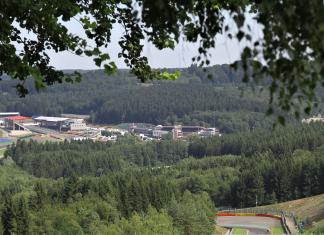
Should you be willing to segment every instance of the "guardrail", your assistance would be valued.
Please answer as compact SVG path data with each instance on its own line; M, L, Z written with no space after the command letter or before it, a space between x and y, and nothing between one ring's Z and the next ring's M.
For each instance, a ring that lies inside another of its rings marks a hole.
M285 230L288 234L292 234L292 232L287 223L286 218L287 217L283 216L281 218L282 227L283 226Z
M221 213L225 212L232 213L253 213L264 214L281 215L279 216L283 215L287 217L296 217L294 213L292 212L280 210L274 209L256 208L245 208L241 209L233 208L217 208L217 212L218 211Z
M246 213L238 212L240 213L225 212L224 212L217 213L217 216L256 216L265 217L269 217L277 219L281 219L282 217L279 215L274 215L267 213Z

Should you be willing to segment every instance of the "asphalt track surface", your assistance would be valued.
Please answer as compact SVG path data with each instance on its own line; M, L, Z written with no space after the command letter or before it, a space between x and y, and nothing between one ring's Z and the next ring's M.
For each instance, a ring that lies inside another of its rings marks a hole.
M245 216L217 216L216 221L217 225L222 227L229 228L241 228L246 229L250 232L247 234L256 234L260 235L265 234L270 234L269 229L273 227L281 227L281 221L278 219L273 218L269 217L246 216Z
M262 234L260 235L265 234L267 234L265 235L271 234L268 230L256 229L248 229L249 233L247 234L251 234L255 235Z

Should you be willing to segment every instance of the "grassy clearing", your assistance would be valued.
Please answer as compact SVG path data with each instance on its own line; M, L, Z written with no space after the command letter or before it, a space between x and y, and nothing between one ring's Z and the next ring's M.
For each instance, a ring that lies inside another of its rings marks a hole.
M308 218L312 221L319 221L323 219L324 219L324 194L297 200L265 206L263 207L265 208L269 208L283 210L294 212L299 218L304 219Z
M223 227L217 226L216 224L215 228L214 235L222 235L226 234L226 233L228 229L227 229Z
M306 233L309 234L314 233L320 234L324 234L324 194L315 196L282 203L265 206L262 208L267 208L276 209L294 212L299 219L309 222L306 225Z
M247 234L247 230L243 229L235 228L232 229L232 234L235 235L246 235Z
M272 228L271 229L271 235L280 235L285 234L285 232L282 227L274 227Z
M306 234L324 234L324 219L316 222L313 222L311 228L306 231Z

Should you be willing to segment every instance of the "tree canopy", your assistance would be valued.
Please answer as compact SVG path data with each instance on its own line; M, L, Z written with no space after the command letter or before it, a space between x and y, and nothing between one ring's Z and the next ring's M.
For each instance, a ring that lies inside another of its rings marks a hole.
M307 124L279 127L274 131L258 130L233 134L224 134L223 137L193 138L185 142L165 140L157 142L142 142L131 136L118 139L115 143L94 142L89 140L39 143L33 141L19 140L7 150L0 163L0 234L147 234L184 234L189 235L212 234L215 227L214 223L215 207L254 207L256 195L259 205L264 205L287 201L324 193L324 123ZM321 207L317 208L316 224L323 219ZM320 201L315 205L320 206ZM318 231L323 233L323 228Z
M52 50L56 52L69 51L78 55L92 56L96 66L103 66L109 75L117 69L106 48L111 41L111 32L115 24L120 24L124 29L124 33L118 42L121 48L119 55L141 81L152 79L176 79L180 73L169 73L152 69L146 57L142 55L144 37L159 49L174 48L181 38L189 42L199 43L199 49L193 62L201 66L209 66L210 60L209 49L216 47L216 34L225 34L229 37L249 42L242 52L240 65L245 69L244 81L252 79L257 81L265 77L271 77L269 114L273 111L271 105L278 105L281 110L288 112L292 107L297 117L301 107L307 114L316 100L315 89L318 84L323 84L324 65L323 67L324 48L323 40L324 34L324 5L322 0L306 1L239 1L235 0L225 1L208 0L200 1L158 0L84 0L59 1L45 0L40 1L26 0L5 0L0 2L0 74L5 73L18 80L17 89L20 95L25 95L28 91L23 83L30 75L34 78L36 89L58 82L79 80L81 75L77 72L68 76L51 66L48 51ZM256 41L246 18L247 13L254 15L254 19L262 26L263 37ZM82 38L70 32L64 23L76 19L82 26L87 38ZM225 12L233 19L234 24L227 24ZM29 31L31 38L25 37L22 31Z

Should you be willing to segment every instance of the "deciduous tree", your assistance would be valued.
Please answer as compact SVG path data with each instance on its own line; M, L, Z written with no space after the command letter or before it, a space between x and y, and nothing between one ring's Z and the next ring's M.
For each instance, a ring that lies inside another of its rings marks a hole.
M63 2L48 0L37 1L29 0L3 0L0 4L0 73L6 73L12 77L21 81L16 87L21 95L28 93L23 83L29 75L33 75L36 89L58 82L79 80L80 73L65 78L64 73L51 66L48 49L56 52L69 51L78 55L92 56L95 64L99 66L103 65L107 73L113 73L117 68L106 49L110 42L114 24L120 24L125 30L119 41L121 49L119 55L141 81L157 78L162 79L174 79L180 75L153 70L149 65L148 59L142 55L144 37L159 49L172 48L182 39L189 42L199 43L198 55L192 59L202 66L210 64L209 49L216 47L216 35L222 33L229 37L248 42L241 55L242 63L239 64L246 70L244 81L248 81L250 77L256 80L266 77L271 77L269 114L273 111L272 105L276 104L284 111L288 112L293 107L297 117L302 107L308 114L315 99L315 88L323 82L324 68L323 64L324 48L323 42L324 32L324 24L323 15L324 5L322 0L304 1L300 0L292 1L239 1L235 0L225 1L206 0L202 1L156 0L102 0L92 1L76 0ZM247 12L254 15L254 20L261 25L262 35L261 39L255 39L249 22L246 18ZM73 20L80 23L86 36L82 38L71 33L64 23ZM28 31L33 37L26 37L21 31ZM233 20L228 24L225 13ZM280 116L279 121L283 122L284 118ZM261 57L262 63L256 60ZM299 102L307 105L300 106Z

